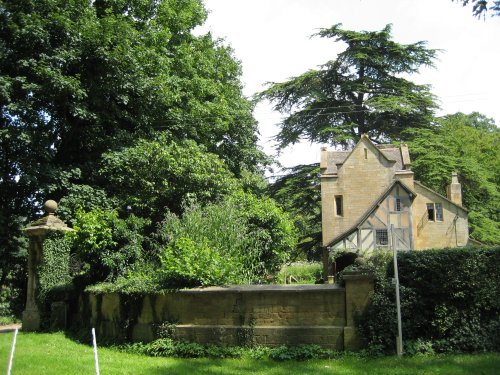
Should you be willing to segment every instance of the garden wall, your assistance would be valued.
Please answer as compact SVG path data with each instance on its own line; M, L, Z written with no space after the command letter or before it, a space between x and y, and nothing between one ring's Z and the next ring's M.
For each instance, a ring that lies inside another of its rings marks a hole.
M338 350L355 350L363 344L354 331L354 315L365 307L373 290L373 276L353 274L345 276L345 289L334 285L269 285L199 288L174 291L156 295L136 296L114 294L86 294L80 298L77 316L81 323L95 327L100 337L138 341L151 341L167 331L176 338L182 340L223 345L238 345L253 344L273 346L280 345L315 344Z

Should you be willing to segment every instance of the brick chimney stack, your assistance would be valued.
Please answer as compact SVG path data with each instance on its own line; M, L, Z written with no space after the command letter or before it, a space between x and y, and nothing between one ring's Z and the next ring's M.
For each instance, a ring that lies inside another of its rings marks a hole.
M451 183L447 188L447 195L448 199L454 203L459 205L462 206L462 194L461 185L458 180L458 176L456 172L455 172L453 173L452 174L452 178Z

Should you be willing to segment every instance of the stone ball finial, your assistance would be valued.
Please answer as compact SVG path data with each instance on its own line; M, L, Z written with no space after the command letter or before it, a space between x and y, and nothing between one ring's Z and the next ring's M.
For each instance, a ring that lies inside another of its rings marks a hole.
M46 214L50 215L54 214L58 207L58 203L53 200L47 200L44 204L43 206L46 213Z

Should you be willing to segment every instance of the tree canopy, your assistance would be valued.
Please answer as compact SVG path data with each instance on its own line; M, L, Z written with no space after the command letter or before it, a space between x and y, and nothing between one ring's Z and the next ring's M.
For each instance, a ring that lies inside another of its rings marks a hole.
M195 36L193 29L204 22L207 13L201 0L95 0L0 0L0 223L2 230L0 241L2 281L14 262L21 263L25 243L21 228L38 213L39 205L48 198L63 200L63 216L73 219L77 205L86 210L116 208L125 199L115 184L118 177L103 179L106 170L126 173L137 181L126 180L131 188L144 187L138 170L127 169L120 161L135 161L138 167L147 170L148 166L132 154L136 148L157 140L160 134L167 139L173 152L173 144L178 145L176 151L181 157L177 171L186 169L191 150L203 162L185 176L210 175L210 170L200 171L208 164L234 178L259 174L267 159L257 144L257 125L252 115L253 103L242 95L241 68L229 47L209 34ZM183 190L199 196L208 194L201 183ZM166 199L177 213L180 201ZM138 146L137 139L146 142Z
M432 66L437 51L426 47L424 42L409 44L400 44L392 40L390 24L380 31L352 31L342 29L339 23L329 28L321 30L317 35L321 37L331 38L345 45L345 50L338 54L337 58L326 63L316 70L311 70L286 82L270 84L269 88L259 95L259 99L267 99L274 103L274 109L289 115L279 125L281 129L277 136L278 149L305 139L316 142L347 146L358 140L362 133L366 133L375 141L399 140L402 131L408 128L429 126L436 104L428 86L415 84L404 77L417 72L421 66Z

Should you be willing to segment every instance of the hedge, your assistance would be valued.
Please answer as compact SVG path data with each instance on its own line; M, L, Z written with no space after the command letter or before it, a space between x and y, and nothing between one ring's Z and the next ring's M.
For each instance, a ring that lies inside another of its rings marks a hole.
M494 248L465 248L402 252L398 254L398 267L400 284L403 336L407 351L464 352L500 351L500 247ZM396 322L395 295L392 279L394 274L393 263L389 261L384 276L378 278L371 304L362 316L358 319L359 328L366 339L371 349L389 352L395 351Z

